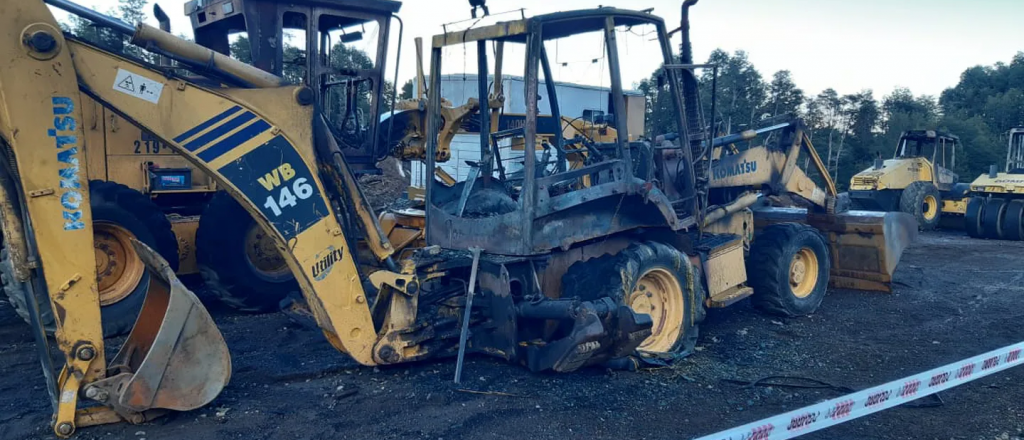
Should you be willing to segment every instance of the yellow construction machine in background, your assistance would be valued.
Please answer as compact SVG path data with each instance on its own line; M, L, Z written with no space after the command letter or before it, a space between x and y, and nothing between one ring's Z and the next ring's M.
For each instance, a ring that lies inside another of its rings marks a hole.
M323 43L306 47L313 66L295 86L278 76L144 24L132 26L65 0L45 1L131 37L131 43L179 63L176 68L148 63L63 35L44 1L0 0L0 215L9 274L28 309L54 411L53 433L66 438L83 426L126 421L139 424L172 410L187 411L210 403L228 383L231 363L227 345L202 303L179 280L165 257L139 240L128 241L147 269L147 293L134 328L113 359L106 356L97 261L93 185L81 166L92 160L82 95L144 130L207 176L245 211L279 254L328 342L363 366L390 365L456 355L456 382L466 354L489 355L539 371L567 372L590 366L623 367L683 357L693 349L705 308L730 304L747 295L770 312L794 316L816 311L831 278L862 277L883 285L912 234L907 214L863 215L847 212L828 179L823 190L797 161L806 139L799 121L779 128L778 144L720 151L709 134L702 118L689 45L688 0L683 6L683 65L675 64L665 21L647 11L601 8L549 14L439 35L432 39L430 81L421 124L423 148L396 148L387 136L418 131L380 126L383 50L371 70L331 64ZM552 78L547 48L561 39L589 34L606 58L612 115L626 115L619 37L640 28L643 36L655 35L666 70L660 95L673 105L676 134L662 133L656 142L629 139L625 116L610 118L616 137L566 139L558 129L551 140L554 167L539 166L536 154L525 154L522 175L513 178L496 171L493 110L504 95L488 82L490 64L500 85L503 47L512 44L523 50L526 113L521 132L525 152L537 151L538 103L543 93L554 119L561 122L553 80L541 92L539 77ZM432 171L446 156L446 115L441 98L442 49L455 45L476 48L479 104L464 114L479 119L481 160L467 179L453 183L432 180L426 187L422 223L382 225L364 197L354 172L381 155L417 156ZM289 22L310 26L309 42L353 39L347 27L376 19L379 41L389 15L329 14L288 4ZM61 372L55 373L40 309L51 309ZM757 202L766 199L784 207L785 219ZM568 157L586 150L582 165L571 167ZM388 0L348 2L398 8Z
M1010 240L1024 240L1024 126L1011 129L1008 133L1009 142L1007 152L1006 164L1004 172L997 172L996 166L992 165L989 173L980 176L970 184L970 197L966 209L965 228L971 237Z
M856 209L893 212L904 212L914 216L922 230L929 230L938 227L942 216L950 217L950 224L957 224L967 211L966 194L969 186L959 182L959 176L950 170L955 167L957 150L962 148L959 137L948 133L932 130L913 130L902 133L892 159L877 159L872 167L864 170L852 177L849 192L850 197Z

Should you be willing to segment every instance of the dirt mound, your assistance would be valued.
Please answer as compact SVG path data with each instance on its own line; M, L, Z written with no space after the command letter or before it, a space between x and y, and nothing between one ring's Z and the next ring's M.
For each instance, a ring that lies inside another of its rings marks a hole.
M376 213L393 205L398 201L405 198L405 192L410 182L408 169L401 169L403 163L393 158L387 158L376 165L381 170L381 174L360 176L358 179L364 195Z

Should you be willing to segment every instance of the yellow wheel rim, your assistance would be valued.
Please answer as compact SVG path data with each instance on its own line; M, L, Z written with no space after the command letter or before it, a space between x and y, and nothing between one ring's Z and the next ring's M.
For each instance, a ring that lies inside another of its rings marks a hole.
M800 298L804 298L808 296L812 293L818 282L819 263L816 254L809 248L805 248L800 249L793 257L790 264L789 275L789 283L791 290L796 297Z
M130 231L116 224L101 221L94 224L94 246L100 306L105 306L119 302L129 295L138 285L145 272L145 267L129 240L135 236Z
M674 274L665 269L655 268L642 273L633 291L627 299L626 303L634 312L648 314L651 318L653 323L651 336L644 340L638 348L643 351L654 352L667 352L672 350L680 335L683 330L684 312L683 291L679 281Z
M929 220L934 219L938 212L938 200L932 195L926 195L924 199L922 210L923 215L925 219Z
M246 234L245 243L245 255L251 265L261 274L268 277L279 277L289 272L289 268L281 254L275 246L272 239L257 225L252 225Z

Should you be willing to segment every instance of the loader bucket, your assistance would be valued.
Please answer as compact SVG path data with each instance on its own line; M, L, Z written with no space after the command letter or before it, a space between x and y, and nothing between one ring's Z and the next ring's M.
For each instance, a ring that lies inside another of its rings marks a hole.
M788 208L765 208L755 210L755 225L759 229L770 224L782 222L795 222L806 223L821 231L829 242L832 265L829 282L832 287L891 292L892 277L903 251L917 238L918 226L916 221L911 215L900 212L850 211L839 214L808 213L806 209Z
M226 343L211 317L197 297L180 282L166 261L146 245L133 240L135 248L152 275L150 288L134 328L119 352L109 364L109 378L88 385L97 388L98 392L86 393L87 397L98 396L98 400L110 406L121 416L135 424L149 419L161 409L183 411L199 408L213 400L229 381L231 366L230 358Z

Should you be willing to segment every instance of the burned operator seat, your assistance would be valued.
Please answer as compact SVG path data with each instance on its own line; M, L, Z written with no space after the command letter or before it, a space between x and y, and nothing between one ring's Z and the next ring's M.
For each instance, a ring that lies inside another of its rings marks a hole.
M518 209L518 204L502 181L492 178L477 178L473 175L478 168L475 162L467 161L467 165L473 167L474 171L469 179L461 181L450 187L439 183L434 185L437 203L447 214L470 218L478 218L494 216L510 213ZM467 194L466 185L473 185Z

